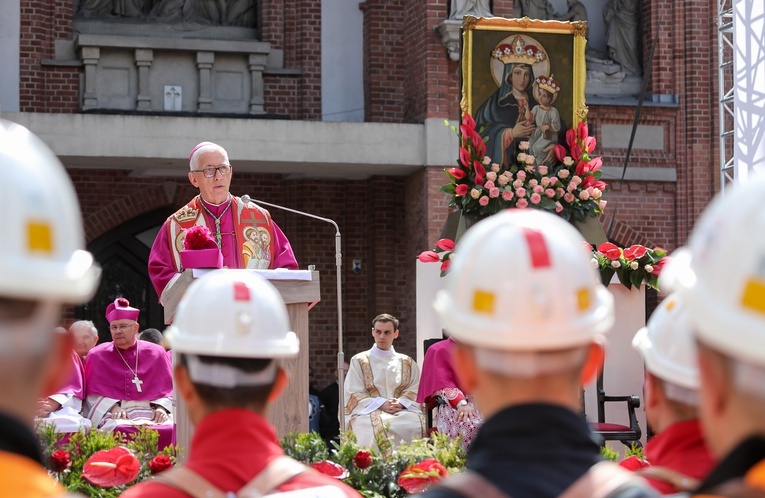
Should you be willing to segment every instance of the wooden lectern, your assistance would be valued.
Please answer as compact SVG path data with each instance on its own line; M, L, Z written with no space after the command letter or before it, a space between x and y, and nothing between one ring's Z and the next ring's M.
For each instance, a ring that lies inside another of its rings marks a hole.
M284 365L290 376L290 382L281 396L270 408L269 419L275 428L280 439L290 432L308 432L309 403L308 398L308 387L309 371L308 367L309 327L308 311L320 300L320 284L318 271L310 271L310 280L290 280L289 270L277 270L272 273L268 271L255 271L269 280L279 291L286 304L292 329L298 336L300 343L300 351L297 358L285 361ZM165 313L165 324L171 323L178 305L185 291L194 279L193 270L185 270L176 280L171 282L162 294ZM187 454L193 430L183 400L174 392L176 435L177 445ZM296 270L295 275L300 274L302 278L308 272ZM247 272L253 270L229 270Z

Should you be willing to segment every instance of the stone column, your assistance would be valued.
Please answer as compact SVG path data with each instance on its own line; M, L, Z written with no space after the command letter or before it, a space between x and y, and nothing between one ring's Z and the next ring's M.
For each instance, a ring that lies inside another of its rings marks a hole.
M197 110L200 112L210 112L213 110L212 85L212 79L211 75L215 57L214 52L197 52L197 65L199 76L199 92Z
M264 87L263 72L266 62L266 56L259 54L249 54L248 66L251 76L251 96L249 106L249 114L260 114L264 113Z
M97 65L100 58L100 47L82 47L81 52L81 56L84 68L84 90L82 102L82 110L98 108L97 81Z
M151 95L149 85L149 70L153 60L153 49L135 49L135 62L138 68L138 83L137 110L151 110Z

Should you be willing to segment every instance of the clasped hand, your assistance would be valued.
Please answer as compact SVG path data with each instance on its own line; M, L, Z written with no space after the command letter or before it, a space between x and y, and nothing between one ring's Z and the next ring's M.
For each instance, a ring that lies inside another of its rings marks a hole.
M394 414L400 411L404 408L402 404L395 398L390 398L379 408L383 411L390 414Z

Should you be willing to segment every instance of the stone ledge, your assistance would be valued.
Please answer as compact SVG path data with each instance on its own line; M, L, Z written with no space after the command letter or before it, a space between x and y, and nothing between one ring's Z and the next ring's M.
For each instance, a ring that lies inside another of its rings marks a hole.
M144 49L193 52L199 51L210 52L256 54L267 54L270 50L270 43L254 41L211 40L207 39L182 39L109 35L98 35L80 34L77 38L75 44L76 48L86 47Z

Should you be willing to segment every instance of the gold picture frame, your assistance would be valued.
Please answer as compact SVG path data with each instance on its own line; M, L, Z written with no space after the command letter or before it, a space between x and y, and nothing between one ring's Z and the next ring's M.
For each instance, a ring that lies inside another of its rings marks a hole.
M563 142L566 130L574 128L587 116L584 93L586 77L585 51L587 23L544 20L466 17L463 23L461 106L462 112L472 115L477 124L476 128L486 142L488 155L493 161L506 163L516 154L510 145L532 138L531 127L546 131L537 133L536 140L542 133L550 144ZM551 108L559 115L560 130L540 124ZM526 128L517 126L521 121L526 124ZM537 111L532 113L533 108L542 104ZM537 102L537 96L545 101Z

